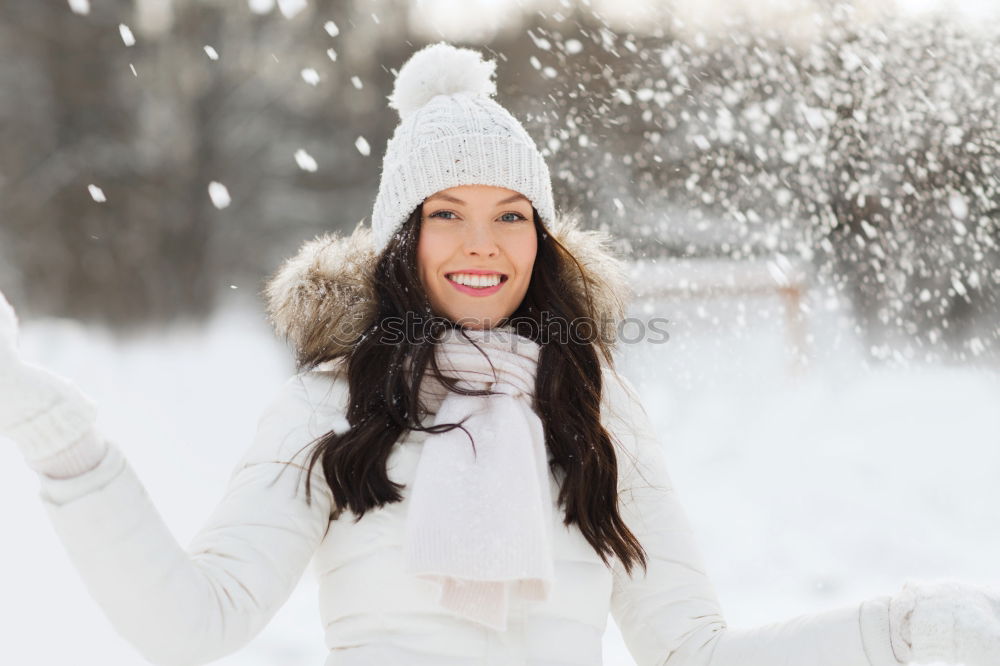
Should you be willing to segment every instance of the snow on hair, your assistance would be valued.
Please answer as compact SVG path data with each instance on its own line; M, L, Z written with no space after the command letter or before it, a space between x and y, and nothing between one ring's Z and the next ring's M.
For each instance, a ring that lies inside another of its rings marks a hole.
M427 46L414 53L401 68L396 77L392 94L388 98L390 107L398 111L401 119L423 106L435 96L465 92L488 97L495 95L496 85L492 78L496 67L495 61L483 59L481 53L472 49L455 47L443 41Z

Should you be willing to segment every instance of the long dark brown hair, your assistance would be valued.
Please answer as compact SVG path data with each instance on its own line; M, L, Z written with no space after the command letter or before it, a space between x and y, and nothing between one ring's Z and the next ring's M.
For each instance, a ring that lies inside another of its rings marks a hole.
M346 507L360 520L367 510L403 500L400 491L406 486L390 481L386 464L394 445L408 430L436 433L464 427L459 423L424 426L418 388L427 369L450 390L469 395L488 395L491 391L466 390L438 370L434 350L446 327L459 328L445 317L435 316L419 276L416 259L423 205L417 207L377 258L372 279L377 305L375 320L356 340L334 352L317 351L298 360L299 372L338 358L349 382L349 398L346 419L351 428L339 433L331 431L313 441L307 470L307 501L311 496L312 469L320 461L335 504L330 519L336 519ZM551 469L561 481L557 504L565 509L564 525L576 524L607 566L609 555L617 556L629 574L637 561L646 567L646 553L620 516L618 505L618 461L611 438L601 421L602 359L613 368L610 346L597 327L573 328L573 336L552 339L544 327L556 322L594 321L593 285L590 277L570 251L548 232L534 207L533 214L538 248L529 286L521 304L504 322L540 345L533 406L543 424ZM413 314L426 315L425 325L400 333L399 326L388 322L415 321ZM567 288L568 275L582 284L583 290ZM411 368L409 375L403 370L406 358Z

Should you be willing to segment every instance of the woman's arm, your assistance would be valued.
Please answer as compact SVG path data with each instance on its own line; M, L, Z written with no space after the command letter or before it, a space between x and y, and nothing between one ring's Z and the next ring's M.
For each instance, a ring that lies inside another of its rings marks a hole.
M751 628L728 628L687 515L670 480L664 453L636 391L625 378L607 370L604 381L606 426L621 447L619 458L620 509L624 520L647 551L648 573L637 565L631 578L615 559L611 612L635 661L641 666L900 666L891 649L889 633L888 597L880 597L855 604Z
M234 652L254 638L287 600L324 535L329 521L331 496L319 463L313 470L311 507L305 501L305 461L310 448L295 454L312 439L332 429L346 429L342 413L325 395L332 383L315 372L288 379L259 421L255 439L230 477L224 496L185 550L181 547L156 509L139 478L114 442L107 442L107 452L95 468L72 478L53 478L41 474L41 496L48 516L88 589L118 632L152 663L174 666L204 664Z

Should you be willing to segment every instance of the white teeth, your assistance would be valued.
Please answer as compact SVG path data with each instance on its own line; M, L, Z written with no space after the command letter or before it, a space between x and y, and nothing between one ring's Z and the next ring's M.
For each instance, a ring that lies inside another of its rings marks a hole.
M477 288L483 288L495 286L501 282L501 276L497 274L491 275L481 275L463 274L459 273L450 275L448 278L457 283Z

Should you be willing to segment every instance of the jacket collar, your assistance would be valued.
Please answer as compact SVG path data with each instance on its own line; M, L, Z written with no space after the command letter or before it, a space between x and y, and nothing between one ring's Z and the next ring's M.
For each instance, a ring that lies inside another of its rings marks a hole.
M357 337L371 326L377 316L372 277L377 258L370 227L359 224L350 235L327 232L303 243L297 253L283 262L278 270L266 279L263 292L268 318L278 336L290 342L297 360L342 354ZM628 282L624 264L610 249L611 238L606 232L580 229L578 219L561 214L547 230L574 255L592 282L590 317L597 323L604 323L605 333L613 348L617 341L616 334L633 294ZM566 287L582 295L584 287L580 272L573 268L565 276Z

